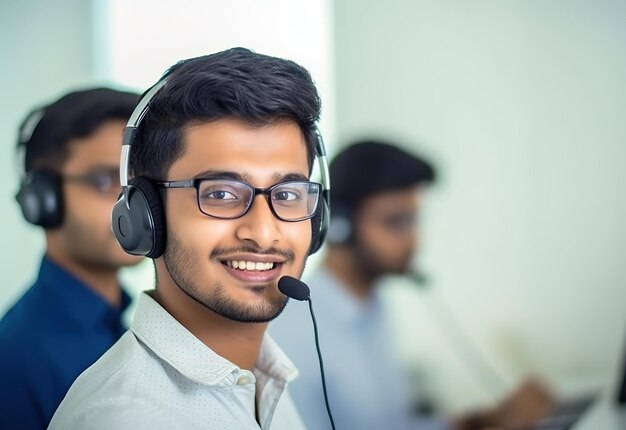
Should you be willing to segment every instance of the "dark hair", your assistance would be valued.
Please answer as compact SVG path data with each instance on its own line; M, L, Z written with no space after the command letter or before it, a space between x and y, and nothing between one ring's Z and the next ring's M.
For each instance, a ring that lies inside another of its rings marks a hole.
M423 159L404 151L394 144L375 140L362 140L351 144L335 156L329 166L332 189L330 196L330 205L333 211L337 209L352 214L364 199L374 194L387 191L399 190L415 185L435 181L435 171L432 165Z
M133 176L146 176L152 179L163 180L171 166L184 152L183 131L188 124L210 122L224 118L238 119L255 126L264 126L284 120L292 120L298 124L306 141L310 168L315 157L316 123L320 116L321 102L308 70L291 61L259 54L243 48L235 48L213 54L181 61L166 71L167 83L155 95L144 118L139 127L131 152L130 169Z
M54 170L59 169L69 156L68 145L70 140L89 136L107 121L116 119L127 120L130 116L139 99L139 94L107 88L95 88L91 89L70 92L51 104L35 109L29 114L21 125L18 140L18 146L23 145L26 149L24 164L26 171L43 167Z

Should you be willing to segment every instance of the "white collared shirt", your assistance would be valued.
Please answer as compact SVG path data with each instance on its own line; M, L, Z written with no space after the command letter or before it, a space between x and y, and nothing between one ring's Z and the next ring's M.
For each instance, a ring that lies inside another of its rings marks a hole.
M305 428L285 388L298 374L297 369L269 336L265 334L256 368L252 371L244 370L215 353L184 327L144 291L140 296L134 320L130 328L115 345L77 379L54 415L49 428L54 430L147 429L230 429L234 430L253 429L292 430ZM255 397L258 408L259 425L255 418Z

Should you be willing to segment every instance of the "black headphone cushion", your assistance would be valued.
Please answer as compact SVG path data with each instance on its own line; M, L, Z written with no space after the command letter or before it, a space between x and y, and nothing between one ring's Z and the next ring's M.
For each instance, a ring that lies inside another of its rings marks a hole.
M16 199L22 211L24 218L30 223L49 229L60 227L63 223L64 207L63 194L61 184L62 180L59 174L55 172L47 170L34 170L27 173L25 178L21 182L19 191L16 195Z
M311 219L312 235L311 245L309 251L309 255L312 255L320 249L324 242L328 228L329 208L325 199L321 199L320 204L315 214Z
M166 235L165 219L161 196L159 190L153 181L145 177L137 177L130 181L128 187L128 209L123 195L114 206L112 216L112 226L114 233L123 249L127 252L134 255L143 255L150 258L159 258L165 249Z
M337 245L346 245L352 243L355 237L354 228L354 211L348 206L334 202L333 203L333 208L332 215L329 220L327 239L330 244Z

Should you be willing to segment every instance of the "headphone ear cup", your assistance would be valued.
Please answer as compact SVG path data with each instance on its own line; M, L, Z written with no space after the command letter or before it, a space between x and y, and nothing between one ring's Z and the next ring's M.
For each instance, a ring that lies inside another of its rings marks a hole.
M30 223L48 229L60 227L63 221L64 209L63 195L61 185L62 181L60 175L55 172L44 170L34 170L27 173L15 197L21 209L24 218Z
M152 181L145 177L137 177L130 181L128 187L128 203L123 193L114 206L112 212L112 229L116 238L124 250L129 254L145 256L151 258L157 258L161 256L164 250L166 240L165 219L160 191Z
M309 251L310 256L319 250L325 241L328 230L329 212L329 207L326 199L322 199L319 207L316 213L311 219L312 237L311 245Z
M328 239L329 243L337 245L342 245L350 243L354 236L352 221L352 217L348 211L341 208L336 208L334 205L333 213L330 219L328 230Z

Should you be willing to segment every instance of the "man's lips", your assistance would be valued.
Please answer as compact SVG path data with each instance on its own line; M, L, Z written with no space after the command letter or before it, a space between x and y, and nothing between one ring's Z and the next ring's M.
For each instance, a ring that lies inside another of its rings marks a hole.
M266 263L268 264L272 264L272 268L261 270L251 270L235 268L224 262L223 261L222 266L229 275L242 282L249 283L269 283L277 280L280 274L282 266L282 263Z
M219 259L221 264L230 275L241 282L264 283L271 282L277 279L285 259L272 255L246 254L238 254Z

